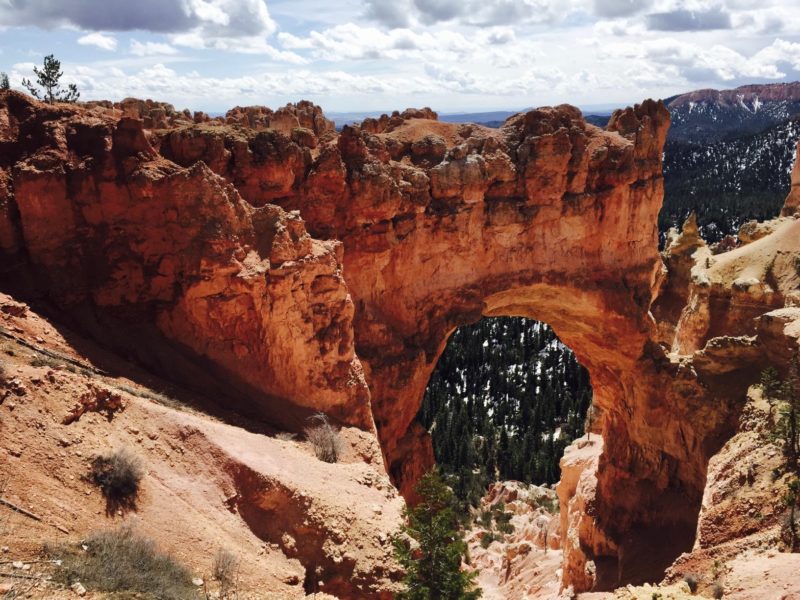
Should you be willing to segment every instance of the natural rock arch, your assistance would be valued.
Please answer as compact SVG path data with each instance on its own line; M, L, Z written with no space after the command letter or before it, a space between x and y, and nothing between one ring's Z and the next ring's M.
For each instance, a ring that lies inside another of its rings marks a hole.
M0 96L0 250L5 258L4 287L19 287L71 308L86 328L108 343L132 349L154 364L168 364L173 377L213 385L206 370L226 382L227 395L271 421L296 427L310 410L324 410L342 422L378 432L388 470L405 493L432 460L428 437L412 423L429 376L452 329L485 315L521 315L548 322L590 372L606 445L597 473L597 497L588 501L592 524L579 532L584 557L596 560L596 578L579 559L566 569L578 589L652 577L692 540L709 457L731 431L735 405L728 393L709 403L721 381L667 357L650 311L662 278L656 224L662 198L661 152L670 118L664 105L652 101L615 113L605 131L586 123L575 107L544 108L513 117L499 130L437 122L431 110L408 111L336 132L317 107L305 102L276 111L235 109L224 125L159 109L156 123L144 103L86 108L45 106L10 91ZM172 348L154 355L154 335L168 340ZM674 543L651 532L674 532Z
M654 577L681 551L690 548L704 483L706 461L730 425L724 412L705 414L702 429L694 428L697 406L670 396L677 365L669 363L658 343L655 324L649 312L664 269L657 248L657 217L662 199L661 153L670 117L662 104L651 101L615 114L605 131L586 123L575 108L541 109L510 119L501 130L439 123L430 112L412 112L364 122L360 128L345 127L334 145L323 145L318 156L287 178L285 171L266 182L256 174L276 171L298 152L279 151L265 166L253 167L235 155L215 170L234 183L252 205L270 201L300 213L312 235L342 240L344 275L355 305L354 330L356 348L370 388L372 410L389 472L407 497L412 495L413 482L434 462L428 436L414 421L426 384L451 331L484 315L523 315L549 323L591 373L596 405L603 411L603 430L609 442L598 473L598 496L592 508L598 519L580 542L603 571L596 577L601 585ZM183 149L199 135L196 129L166 133L161 148ZM578 588L594 585L595 578L583 574L581 562L568 577ZM648 535L660 548L648 548L646 566L634 559ZM694 378L681 393L703 396ZM222 147L218 137L204 135L204 147ZM182 158L187 166L198 158ZM170 157L181 163L180 151Z

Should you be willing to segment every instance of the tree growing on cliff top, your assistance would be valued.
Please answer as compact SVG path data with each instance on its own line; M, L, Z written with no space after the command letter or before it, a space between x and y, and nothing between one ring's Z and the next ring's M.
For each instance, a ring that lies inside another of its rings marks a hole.
M395 555L406 571L403 581L406 589L395 596L400 600L476 600L483 594L474 582L477 572L461 571L461 564L467 550L459 524L458 514L456 510L457 500L453 492L444 482L438 471L434 469L422 477L415 489L421 500L414 508L406 509L407 523L394 539Z
M0 72L0 90L6 90L10 89L10 85L8 75L4 72Z
M34 72L37 77L35 84L27 79L22 79L22 85L36 98L50 103L59 102L65 102L72 103L77 101L80 95L75 84L69 84L66 88L62 88L59 83L63 73L61 70L61 63L51 54L44 58L42 70L34 65ZM37 88L37 85L42 89L41 93Z

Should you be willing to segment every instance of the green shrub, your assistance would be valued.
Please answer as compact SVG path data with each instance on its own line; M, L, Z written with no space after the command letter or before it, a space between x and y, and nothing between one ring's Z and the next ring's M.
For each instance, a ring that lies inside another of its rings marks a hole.
M197 598L197 591L191 580L191 574L188 569L169 556L159 553L153 541L137 534L130 527L124 526L114 530L96 533L88 537L83 543L86 547L85 551L80 547L66 546L45 549L51 558L62 560L55 574L57 580L69 585L79 582L89 591L136 594L149 600L185 600Z
M405 510L407 522L393 541L396 558L406 572L403 581L405 589L395 595L398 600L429 600L433 598L444 600L475 600L481 597L482 591L474 586L477 572L461 571L461 564L467 549L460 526L456 496L444 482L438 471L434 469L421 478L415 489L421 500L415 507ZM416 540L418 546L413 548L408 539Z
M138 493L141 480L143 476L143 471L140 460L125 447L106 455L96 456L92 461L90 478L93 482L100 487L107 499L120 502L135 499Z
M504 534L510 534L514 532L514 525L509 522L497 522L497 530Z
M692 594L696 593L698 588L699 582L699 578L695 574L689 573L684 576L684 582L688 585L689 589Z
M479 514L478 518L478 522L480 523L483 528L487 529L491 528L493 518L491 512L486 510L482 510Z
M543 495L538 499L538 505L551 514L557 514L560 510L558 499Z

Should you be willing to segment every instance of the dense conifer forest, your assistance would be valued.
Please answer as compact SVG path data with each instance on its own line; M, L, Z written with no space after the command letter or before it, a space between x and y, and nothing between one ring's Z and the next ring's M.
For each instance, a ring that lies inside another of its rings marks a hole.
M767 220L777 215L789 190L791 170L794 162L796 145L800 135L800 117L794 117L757 133L706 144L676 139L667 139L664 158L665 200L659 219L659 226L662 236L672 226L680 226L691 211L697 214L701 233L708 243L715 243L727 235L735 235L740 226L749 220Z
M432 433L435 456L442 472L453 476L451 484L460 500L476 504L490 482L511 479L540 484L557 482L559 475L558 462L566 445L573 439L583 434L585 415L592 399L588 373L578 363L573 353L560 342L550 327L536 321L520 318L486 318L473 325L459 328L453 335L430 380L418 418Z

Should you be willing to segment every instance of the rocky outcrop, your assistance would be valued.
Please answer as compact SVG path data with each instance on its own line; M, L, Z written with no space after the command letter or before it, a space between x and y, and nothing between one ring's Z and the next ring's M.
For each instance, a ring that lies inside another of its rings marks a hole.
M615 543L604 536L598 528L593 515L595 511L593 506L596 496L598 460L602 452L603 442L596 434L593 440L591 434L587 437L580 438L567 447L560 462L561 478L556 489L560 503L560 530L562 534L562 551L564 555L562 581L563 587L575 590L589 590L596 587L598 570L596 562L590 556L599 557L613 555L616 551ZM591 552L587 552L587 547L591 547Z
M465 536L469 549L470 562L469 567L478 571L477 582L483 591L482 597L488 600L501 600L507 598L553 598L559 595L560 581L557 573L561 563L558 499L552 489L513 481L493 483L480 503L476 521Z
M258 130L272 129L290 137L299 134L294 130L303 130L319 137L335 133L335 124L324 116L321 108L308 101L301 101L296 104L289 104L275 111L263 106L235 107L227 112L224 119L225 124L238 125L249 129Z
M392 536L398 529L405 503L387 477L374 436L355 428L342 427L338 432L341 442L340 460L335 465L318 460L309 441L265 428L248 432L253 423L118 358L60 323L51 322L31 307L0 293L0 470L3 500L35 511L39 522L3 507L0 540L6 573L18 559L28 564L26 574L42 579L31 596L37 598L77 598L75 593L52 577L59 569L49 561L30 560L40 555L43 545L80 547L77 542L127 523L205 582L202 596L282 600L341 599L390 600L398 590L401 573L392 556ZM108 500L86 479L93 457L124 449L142 465L143 475L135 501L124 504ZM219 549L229 550L237 559L236 583L226 594L219 594L220 582L212 578L212 564ZM12 578L13 595L24 593L28 579ZM84 580L90 596L106 597Z
M311 239L300 216L270 205L254 208L242 200L236 190L200 162L185 169L159 156L150 144L141 120L108 118L76 108L35 104L20 94L8 93L1 98L2 143L12 151L2 153L0 169L11 180L18 223L11 219L11 229L22 241L34 288L74 316L81 314L84 326L109 343L138 353L173 378L221 378L241 393L243 409L289 427L299 427L307 413L322 410L341 420L371 430L369 394L354 348L352 320L355 309L342 275L342 243ZM156 334L172 343L173 353L153 351L148 336ZM179 357L189 352L197 367L183 374ZM10 288L24 280L18 269L4 274Z
M666 582L679 582L689 574L694 578L701 593L709 593L715 584L723 589L726 598L764 598L777 593L787 597L800 593L800 584L795 576L800 566L800 554L778 552L783 548L782 529L786 521L786 507L781 498L790 475L783 472L783 452L774 439L776 411L763 396L760 388L754 385L748 391L746 404L741 416L737 432L710 461L707 482L698 524L697 538L691 552L681 555L667 572Z
M700 500L704 459L684 447L685 438L700 446L708 431L662 429L665 407L649 400L673 376L659 375L648 313L661 266L656 247L656 218L662 197L661 150L670 117L661 103L649 102L614 114L606 131L587 124L573 107L544 108L514 117L500 130L435 122L427 112L408 112L381 134L346 126L340 136L298 136L274 129L257 131L200 124L149 135L140 121L64 107L45 107L12 92L2 97L12 149L2 168L11 173L22 238L40 289L62 304L86 303L104 320L122 313L146 315L162 335L216 372L239 384L252 407L264 418L286 420L305 409L324 410L345 422L368 428L375 419L389 473L406 494L431 457L425 433L412 425L427 380L451 330L482 315L524 315L549 322L589 369L605 432L614 439L601 459L597 526L618 539L642 520L650 521L665 508L648 502L669 497L665 489ZM665 527L679 517L694 531L692 509L664 518ZM668 411L691 423L684 401Z

